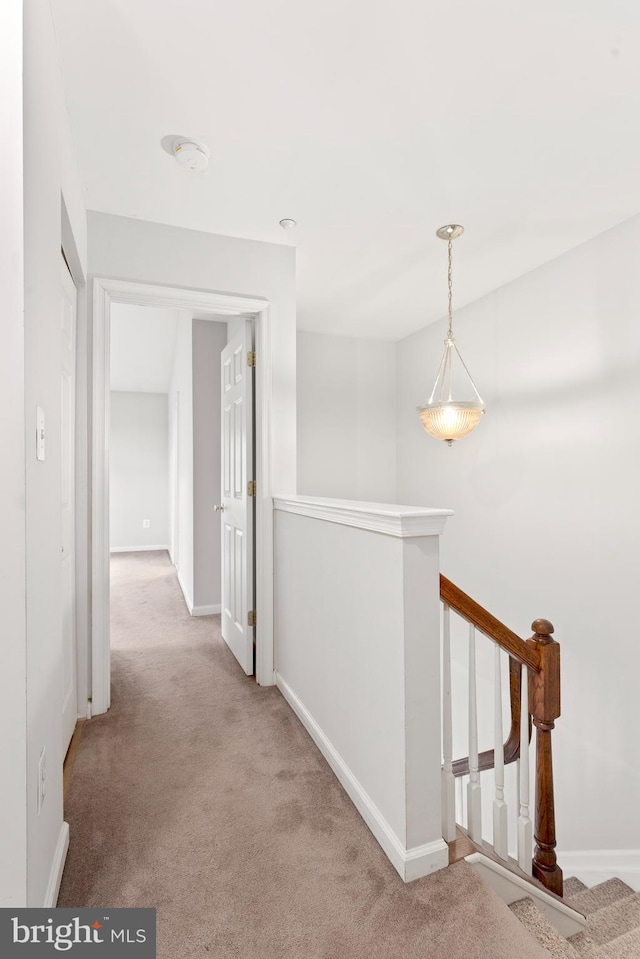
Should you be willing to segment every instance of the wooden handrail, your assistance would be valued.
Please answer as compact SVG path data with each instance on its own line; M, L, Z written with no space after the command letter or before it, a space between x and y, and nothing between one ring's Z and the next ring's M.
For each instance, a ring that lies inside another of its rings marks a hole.
M538 673L541 668L541 656L536 647L528 644L441 574L440 579L440 596L442 601L487 636L494 641L520 663Z

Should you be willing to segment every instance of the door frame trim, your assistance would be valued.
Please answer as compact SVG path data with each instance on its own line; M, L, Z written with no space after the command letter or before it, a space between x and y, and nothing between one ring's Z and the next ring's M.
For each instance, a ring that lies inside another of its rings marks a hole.
M68 283L67 293L73 303L73 331L71 355L73 378L72 424L69 438L72 442L73 454L73 466L70 478L73 529L70 544L72 552L71 566L73 640L72 649L72 664L73 674L72 693L75 697L75 716L73 716L73 728L75 728L81 709L85 708L79 696L80 688L78 665L79 632L78 627L78 552L77 548L78 526L78 508L76 492L77 481L78 391L78 355L77 338L79 303L79 291L63 247L61 253L61 281L63 289ZM66 755L73 735L73 729L67 743L63 719L63 748ZM66 716L66 709L63 708L63 717ZM61 456L65 456L67 451L62 451ZM62 438L62 420L60 425ZM67 643L64 636L62 642ZM63 707L66 703L63 697Z
M256 412L254 425L255 447L255 471L257 486L255 536L256 564L256 606L260 613L256 630L256 681L261 685L274 685L273 604L273 522L271 470L272 446L272 307L268 299L188 289L107 278L93 277L92 426L91 457L92 466L91 497L92 562L91 579L91 715L107 712L110 704L109 566L109 461L110 305L115 303L210 312L223 315L251 315L255 322L255 348L258 359L255 384Z

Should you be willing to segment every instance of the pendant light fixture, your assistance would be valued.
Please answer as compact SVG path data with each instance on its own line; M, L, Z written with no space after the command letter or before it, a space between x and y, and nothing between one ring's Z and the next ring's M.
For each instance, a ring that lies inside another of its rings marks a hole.
M436 438L443 440L450 446L456 440L468 435L476 428L485 409L483 401L459 352L453 334L452 289L452 241L464 233L463 226L452 224L438 228L436 236L448 242L448 313L449 323L445 347L431 395L427 403L417 408L424 430Z

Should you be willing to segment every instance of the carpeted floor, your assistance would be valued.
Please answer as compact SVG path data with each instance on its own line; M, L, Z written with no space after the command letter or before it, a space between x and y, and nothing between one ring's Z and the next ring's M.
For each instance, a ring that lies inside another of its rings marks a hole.
M243 674L219 635L219 617L189 618L167 553L115 554L112 559L112 631L113 705L108 715L86 722L66 803L71 840L58 906L157 906L159 959L419 959L539 959L547 955L466 862L406 886L397 875L299 722L275 688L262 689Z

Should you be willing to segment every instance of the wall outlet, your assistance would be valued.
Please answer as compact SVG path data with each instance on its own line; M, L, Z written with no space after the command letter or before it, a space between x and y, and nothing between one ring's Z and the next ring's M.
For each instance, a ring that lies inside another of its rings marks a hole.
M150 527L150 520L146 519L143 519L142 524L143 528L146 529Z
M46 750L43 746L38 762L37 781L38 796L37 797L37 810L39 815L44 803L46 792Z

